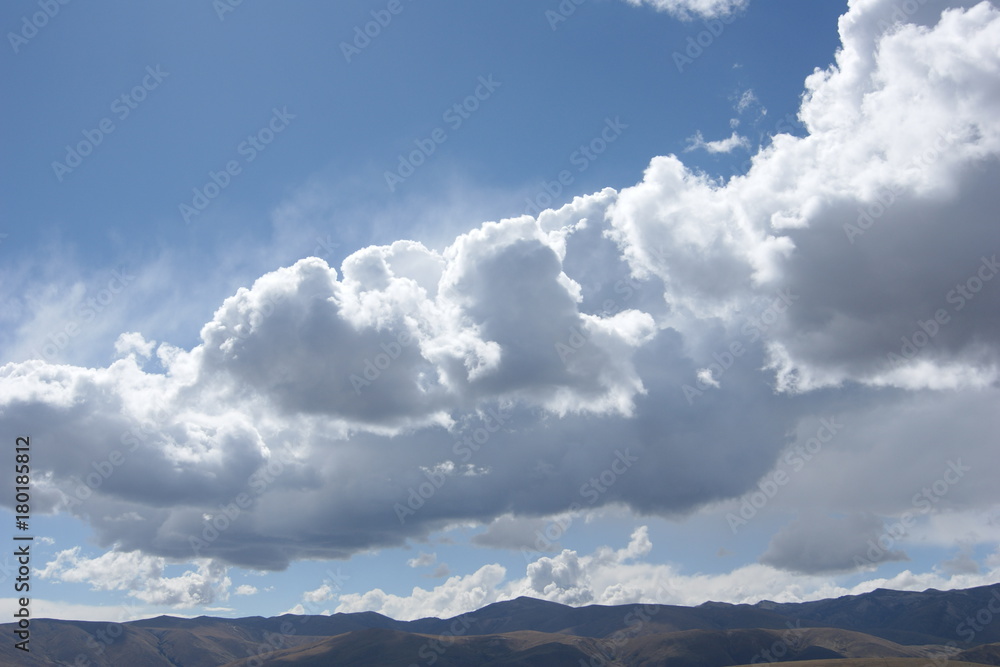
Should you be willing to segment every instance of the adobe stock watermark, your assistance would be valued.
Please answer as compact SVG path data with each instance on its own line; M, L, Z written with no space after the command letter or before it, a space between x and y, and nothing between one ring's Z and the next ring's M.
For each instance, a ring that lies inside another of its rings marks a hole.
M778 639L765 649L761 650L753 656L749 664L753 665L776 662L784 662L788 659L789 653L805 648L804 631L801 627L801 620L796 620L794 624L790 621L786 621L786 628Z
M558 341L553 345L561 361L565 365L572 356L586 345L589 340L589 333L582 332L578 326L572 326L568 328L569 334L564 341Z
M118 621L110 621L99 627L93 632L87 632L86 648L90 650L92 655L102 656L108 648L124 635L125 631L124 623L131 619L141 618L141 611L137 605L130 602L119 605ZM95 663L84 653L79 653L71 664L75 667L86 667Z
M692 64L703 55L706 49L710 48L723 33L727 25L732 24L736 19L735 14L729 14L719 18L702 21L705 29L694 35L688 35L683 52L675 50L672 54L673 61L679 73L683 73L684 68Z
M629 126L621 121L617 115L614 119L607 116L604 120L604 125L597 135L587 142L582 144L569 155L568 162L575 168L577 175L585 172L622 134ZM542 181L540 191L533 197L526 198L525 214L535 216L539 215L541 211L550 208L565 189L575 182L576 177L570 169L562 169L553 181Z
M624 664L628 664L627 657L624 653L630 640L642 634L644 629L662 610L662 603L640 603L628 605L628 609L622 620L625 627L612 633L593 646L600 654L587 660L580 659L578 663L579 667L618 667ZM669 599L664 593L673 594L675 589L661 577L657 577L656 591L652 597L656 600Z
M393 505L393 511L402 526L408 517L415 515L455 474L474 474L480 471L468 463L487 443L494 433L498 432L511 416L504 409L496 410L491 407L480 414L482 425L465 433L463 437L452 445L452 453L464 463L460 466L451 461L430 468L422 466L419 468L427 480L409 488L405 504L398 502Z
M16 56L21 48L38 35L40 30L44 29L52 19L60 13L63 6L69 4L70 0L38 0L37 5L41 10L28 15L22 17L20 29L16 32L8 31L7 38Z
M290 647L289 638L296 636L297 632L291 620L283 620L277 633L266 631L262 634L263 641L254 644L246 648L247 659L245 663L246 667L263 667L266 658L276 652ZM343 589L343 583L351 577L342 574L339 568L335 574L328 568L325 573L330 577L324 579L322 585L327 588L327 594L331 597ZM310 620L310 615L320 615L325 610L312 600L305 599L299 603L305 613L297 620L301 626Z
M134 275L129 274L125 267L111 271L111 277L103 287L77 304L72 317L55 330L46 335L40 349L31 349L36 358L51 362L70 345L71 341L85 331L86 325L95 321L135 279Z
M894 545L901 539L907 535L915 523L917 515L929 514L939 502L948 494L952 487L958 484L972 468L962 464L961 459L953 461L948 461L942 476L916 493L911 500L911 506L916 512L908 510L902 514L898 520L886 526L883 532L875 539L869 539L867 543L868 549L864 556L856 555L853 559L854 567L868 569L883 561L890 553Z
M774 134L786 134L793 135L795 130L805 130L806 126L798 117L796 114L789 112L776 121L769 136L773 139ZM750 155L740 166L737 173L746 173L753 167L753 155Z
M360 395L362 390L378 380L382 373L388 369L396 359L402 355L403 350L413 343L413 337L405 327L397 335L395 341L380 344L381 353L376 354L373 358L365 358L360 376L355 373L350 375L349 379L356 395Z
M466 613L454 618L449 625L447 630L436 637L427 639L416 652L421 663L410 663L408 667L417 667L434 665L447 651L455 642L459 638L468 634L473 625L471 614Z
M331 255L336 248L340 247L341 244L333 241L331 236L328 234L324 237L320 236L316 236L316 245L312 252L313 256L325 259Z
M620 279L615 282L612 288L617 297L604 299L601 304L600 317L606 318L612 317L625 309L625 302L629 301L634 295L642 289L644 284L631 275L627 278ZM570 358L587 345L590 339L590 332L582 330L580 326L574 325L567 328L568 335L554 344L554 348L564 366L569 362Z
M744 353L748 350L742 340L732 340L720 351L713 352L712 361L704 368L698 370L694 384L685 384L680 388L689 405L693 405L695 398L702 396L707 389L721 387L720 380ZM747 318L740 330L741 336L747 339L745 343L752 344L758 340L774 325L793 303L799 299L799 295L793 294L789 287L778 291L768 307L756 317Z
M213 0L212 5L220 22L224 21L227 14L234 12L237 8L243 4L243 0Z
M757 485L758 489L744 496L737 513L729 512L726 516L726 520L734 536L740 528L747 525L779 492L791 480L791 474L801 471L806 465L820 454L824 445L830 443L844 427L835 417L820 418L820 425L814 435L801 444L797 444L788 449L780 459L783 464L792 470L779 468L767 474Z
M880 19L877 23L880 36L890 31L896 26L900 24L907 23L909 18L923 5L927 4L928 0L904 0L903 2L893 5L893 11L890 17L890 21Z
M560 25L565 22L576 12L578 7L584 4L588 0L561 0L555 9L546 9L544 16L548 23L552 31L557 30Z
M978 610L975 615L967 617L957 625L955 631L957 635L967 642L972 642L977 634L993 623L1000 615L1000 589L995 588L992 592L989 600L986 605Z
M219 504L217 513L203 515L203 527L200 536L189 535L189 544L195 557L200 557L201 552L217 540L251 508L259 497L283 474L287 467L296 461L288 452L283 451L280 455L273 457L247 478L248 491L239 492L229 503Z
M403 183L417 171L438 148L451 137L445 127L438 126L425 138L414 139L415 148L406 154L399 154L397 167L393 171L385 170L384 175L385 181L390 193L395 192L398 186ZM494 80L493 74L478 77L477 85L471 94L447 108L442 114L441 119L452 132L458 131L486 101L490 99L502 83Z
M52 162L51 166L58 182L62 182L67 175L80 166L87 157L93 153L96 147L102 144L106 137L115 131L116 125L112 117L106 116L96 123L96 127L82 130L83 139L72 145L65 145L65 155L62 162L57 160ZM148 96L154 90L169 76L169 72L162 72L160 64L144 68L146 73L138 84L114 99L110 104L110 111L119 122L126 120Z
M186 225L190 224L191 220L202 213L232 182L235 177L242 173L244 166L254 161L289 125L296 115L289 113L286 106L281 109L272 108L272 115L265 125L247 137L236 146L235 151L243 160L231 159L219 171L209 170L208 179L203 186L194 188L191 203L179 203L179 212Z
M564 536L573 523L574 516L588 507L593 507L601 497L607 493L618 481L630 471L639 458L630 453L630 448L615 449L613 460L605 469L582 484L579 490L579 495L587 503L574 502L570 504L563 516L554 518L544 529L535 531L534 552L522 546L521 552L526 562L530 562L554 549L558 540Z
M341 41L339 47L348 64L372 44L392 22L394 18L405 10L405 3L401 0L390 0L383 9L370 10L371 20L361 25L356 25L353 30L353 36L350 42Z
M124 453L118 449L111 450L106 457L91 462L92 472L88 472L82 479L74 475L68 478L73 484L70 495L57 488L63 508L71 509L88 500L127 460L129 455L135 452L141 444L148 440L159 431L159 427L170 419L171 413L161 405L150 415L151 418L136 424L122 433L119 439L120 444L129 447Z
M866 206L859 206L857 210L858 216L854 224L844 222L843 229L848 241L853 245L858 237L863 235L872 228L875 224L893 205L902 191L901 186L889 185L880 186L875 195L876 201L870 203ZM909 160L904 167L904 172L915 172L919 175L936 162L949 146L957 140L957 134L939 131L937 139L931 147L923 153Z
M973 614L968 616L957 624L954 633L969 645L975 641L975 637L993 623L1000 615L1000 589L994 588L987 603ZM923 663L920 667L944 667L952 662L956 656L954 655L962 650L957 641L950 640L941 644L941 648L927 654L928 662Z
M887 353L887 360L895 367L900 367L915 358L938 334L952 319L952 314L944 307L935 310L932 317L926 320L917 320L917 327L912 334L900 338L902 343L898 354L893 352ZM959 313L1000 271L1000 266L995 254L990 257L981 257L980 264L974 274L963 282L959 282L945 296L945 302L952 305L952 313Z

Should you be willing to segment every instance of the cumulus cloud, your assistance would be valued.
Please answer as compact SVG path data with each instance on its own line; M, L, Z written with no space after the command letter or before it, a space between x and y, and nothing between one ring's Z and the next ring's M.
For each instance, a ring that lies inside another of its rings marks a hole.
M210 599L226 590L225 565L280 570L296 559L345 558L362 550L397 545L460 521L492 525L475 542L485 546L514 546L542 517L569 515L616 503L640 512L675 516L749 492L792 446L806 442L816 415L843 415L850 427L826 450L827 464L802 468L786 497L805 487L834 511L899 513L949 465L938 452L983 462L996 422L1000 280L995 280L1000 136L1000 11L988 2L961 2L943 12L926 5L902 21L889 0L854 2L840 22L841 46L834 64L809 76L799 114L806 136L779 135L755 156L748 172L723 183L688 168L675 156L655 157L636 186L577 198L559 210L481 224L436 251L412 240L359 249L336 268L313 256L269 273L224 300L189 349L122 334L115 363L95 369L30 360L0 367L0 426L54 444L34 452L37 511L66 511L90 523L107 559L142 569L154 584L104 577L76 552L65 552L44 570L54 577L92 577L96 584L172 605ZM630 555L580 556L564 550L538 560L519 589L569 601L641 598L641 578L609 591L596 572L606 560L618 576L644 548L639 537ZM487 601L506 573L497 565L416 595L421 606L450 612ZM995 496L980 464L935 505L960 511L980 509ZM789 566L802 561L800 521L776 536L766 559ZM340 601L406 615L415 607L379 590ZM658 2L656 6L681 15L734 11L743 2ZM776 583L784 573L759 563L738 576ZM870 533L870 526L847 521L835 528L850 543ZM874 462L894 461L892 483L873 483ZM200 562L181 578L160 576L167 562Z
M415 588L409 596L389 595L378 589L366 593L341 596L337 612L375 611L396 618L409 620L431 616L446 618L472 611L490 603L513 599L522 595L568 604L598 604L609 605L639 603L673 604L695 606L709 600L739 604L752 604L767 599L779 602L796 602L864 593L880 588L911 590L962 588L994 583L1000 571L995 565L989 572L947 574L902 572L890 578L873 578L849 587L838 585L832 577L815 574L796 574L765 564L747 565L723 574L686 573L672 565L651 563L646 560L652 548L645 526L640 526L631 536L629 544L620 550L604 546L585 556L568 549L553 557L544 556L528 564L522 578L507 578L505 568L495 564L484 566L473 574L452 577L432 590Z
M731 136L725 139L712 141L705 141L702 134L699 130L695 135L687 139L688 144L683 151L688 152L701 149L713 154L725 153L729 153L738 148L749 149L750 144L748 139L734 131Z
M719 16L726 16L748 5L749 0L625 0L631 5L637 6L648 5L660 11L664 11L682 19L689 20L695 17L708 18Z
M227 601L231 584L226 566L207 560L198 561L196 571L188 570L179 576L171 577L163 575L168 562L163 558L149 556L136 552L109 551L95 558L82 557L79 546L61 552L36 573L40 578L75 583L88 583L93 590L126 591L128 595L149 604L182 608L211 604L217 600Z
M849 381L911 389L983 387L996 380L997 354L995 335L1000 292L987 283L996 273L993 255L999 240L990 212L996 207L997 152L1000 147L1000 125L994 112L1000 90L996 77L1000 14L989 2L944 11L937 20L929 10L909 18L926 23L892 25L894 5L886 1L854 4L840 22L842 45L835 65L810 75L799 116L809 132L804 138L780 134L754 157L750 172L721 185L691 172L672 156L654 158L641 184L622 191L610 210L613 227L635 271L659 275L667 285L666 299L681 311L671 323L692 335L707 318L739 322L736 312L754 313L753 299L771 290L792 289L800 298L765 334L769 360L781 390L799 392ZM964 232L957 236L945 220L959 220Z
M133 353L104 368L81 368L34 361L5 365L0 400L14 408L3 415L15 430L48 423L50 441L75 442L71 451L42 449L33 461L48 473L37 485L40 502L88 519L102 544L178 560L204 556L252 568L281 568L297 557L346 557L360 549L397 544L459 518L486 521L508 512L538 516L623 501L644 509L693 507L740 490L747 481L714 463L734 438L766 455L745 469L760 474L767 468L767 453L784 430L779 416L762 411L740 424L713 422L708 428L710 445L694 447L703 437L671 422L671 411L690 411L678 383L696 372L674 336L662 334L651 311L663 311L659 286L632 278L600 221L614 193L604 192L539 216L484 224L439 254L410 241L362 250L345 260L342 275L315 257L269 274L227 299L202 330L202 344L188 351L163 343L154 350L165 374L147 372ZM721 400L748 400L734 391L694 407L694 414L709 414ZM604 253L606 264L587 276L586 248ZM629 484L591 483L628 474ZM316 542L285 538L316 534ZM750 403L772 402L772 397L754 396ZM433 499L417 493L429 484ZM749 365L732 375L755 372Z
M319 588L303 593L303 598L306 602L313 603L320 603L337 597L339 587L324 582Z
M380 589L375 589L363 594L354 593L341 595L335 611L344 613L377 610L381 613L400 620L411 620L423 616L422 611L426 609L440 610L440 614L445 617L454 616L479 608L496 600L496 588L504 579L507 570L498 564L491 564L482 567L472 574L463 577L455 576L430 591L415 586L411 595L406 597L386 593Z

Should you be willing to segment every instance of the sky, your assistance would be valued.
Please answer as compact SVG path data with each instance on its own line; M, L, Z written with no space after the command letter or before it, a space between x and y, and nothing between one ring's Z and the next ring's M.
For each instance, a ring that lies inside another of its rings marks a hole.
M1000 495L996 486L1000 347L1000 188L1000 7L989 1L536 0L249 3L227 0L144 3L4 2L3 106L0 228L0 436L9 445L0 462L0 513L11 537L32 535L31 606L35 616L118 622L162 614L238 616L375 611L400 619L447 617L523 595L570 604L798 601L888 589L961 588L1000 582ZM16 529L15 438L30 437L29 528ZM3 605L14 608L15 558L0 565Z

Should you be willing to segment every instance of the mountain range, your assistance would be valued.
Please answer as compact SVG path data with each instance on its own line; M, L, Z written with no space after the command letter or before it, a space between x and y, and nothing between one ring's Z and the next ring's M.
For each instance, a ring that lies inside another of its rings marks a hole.
M15 649L13 640L0 644L0 664L27 666L244 667L336 665L346 667L583 667L706 667L799 661L801 667L853 666L904 667L939 667L945 665L1000 665L1000 584L963 590L914 592L878 589L869 593L801 603L760 602L752 605L709 602L694 607L640 604L574 607L526 597L500 602L454 618L400 621L372 612L237 618L163 616L124 623L32 619L29 653ZM13 638L14 624L3 624L5 636Z

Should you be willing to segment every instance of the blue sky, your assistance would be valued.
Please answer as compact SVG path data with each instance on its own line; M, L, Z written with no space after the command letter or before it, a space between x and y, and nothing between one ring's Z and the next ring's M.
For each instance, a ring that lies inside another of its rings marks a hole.
M0 197L0 433L32 435L37 615L112 620L169 613L243 616L373 610L399 618L450 615L522 593L573 604L813 599L876 588L953 588L997 581L1000 501L986 471L996 464L997 321L995 180L1000 147L995 76L1000 15L992 2L764 2L757 0L626 0L462 2L227 3L202 0L164 4L8 2L0 11L8 48L0 63L7 84ZM10 485L3 514L13 522Z

